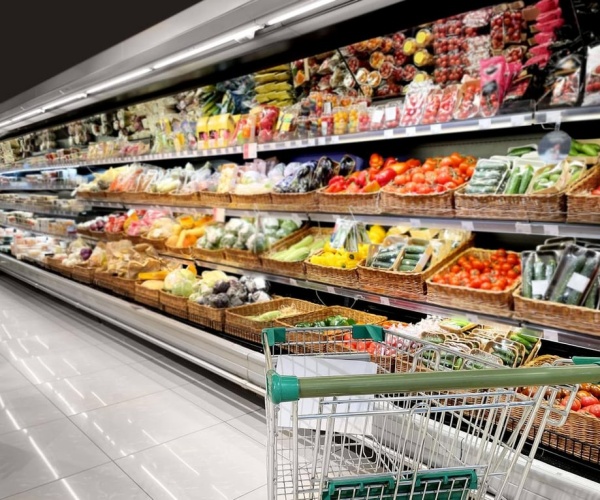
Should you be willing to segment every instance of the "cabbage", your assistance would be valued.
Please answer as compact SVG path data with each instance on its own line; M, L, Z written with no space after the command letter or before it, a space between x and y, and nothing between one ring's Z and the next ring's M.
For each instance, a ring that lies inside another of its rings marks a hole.
M209 226L206 230L206 237L207 241L211 248L214 248L218 246L220 241L224 234L224 229L220 226Z
M235 245L237 240L237 236L231 233L227 233L229 234L226 234L221 238L220 245L221 248L231 248Z
M275 231L279 228L280 224L278 219L276 218L268 217L262 219L262 226L266 233L268 230Z
M261 253L267 250L267 244L266 239L264 234L260 233L256 233L249 238L246 243L248 249L255 253Z
M174 290L175 286L182 282L189 282L189 294L180 296L188 296L192 294L193 290L192 286L194 281L196 280L196 276L191 272L185 269L180 268L173 271L167 275L164 281L164 290L171 291L175 294Z
M287 220L282 220L280 224L280 229L286 231L286 235L291 233L299 229L300 226L295 222L296 221L285 219Z
M189 298L193 292L193 287L192 282L188 281L180 281L175 284L171 290L171 293L176 296Z
M246 242L254 233L255 235L256 230L255 226L247 222L246 221L244 227L242 227L238 233L238 241L241 241Z
M224 228L226 233L232 233L236 234L243 228L244 224L247 224L247 222L242 220L243 219L232 219L226 223Z

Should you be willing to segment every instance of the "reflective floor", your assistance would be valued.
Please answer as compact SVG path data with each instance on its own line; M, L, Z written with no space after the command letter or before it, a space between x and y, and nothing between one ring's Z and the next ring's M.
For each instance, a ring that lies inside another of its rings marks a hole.
M22 500L29 499L76 500L123 499L266 500L266 476L265 453L266 431L262 400L252 394L108 327L0 274L0 499Z

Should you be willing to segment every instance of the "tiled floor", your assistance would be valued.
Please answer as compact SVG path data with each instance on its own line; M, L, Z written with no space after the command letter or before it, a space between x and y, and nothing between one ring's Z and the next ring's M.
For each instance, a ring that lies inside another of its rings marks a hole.
M0 275L0 499L23 500L175 499L212 500L266 500L266 430L262 400L237 387L97 322Z

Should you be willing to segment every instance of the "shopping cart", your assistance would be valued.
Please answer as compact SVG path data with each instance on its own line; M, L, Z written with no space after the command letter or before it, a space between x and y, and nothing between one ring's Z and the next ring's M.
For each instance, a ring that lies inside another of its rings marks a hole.
M266 362L268 449L268 499L304 500L380 499L451 500L480 499L490 492L498 498L518 499L545 426L564 424L579 383L600 380L600 358L577 359L580 366L509 369L448 347L369 325L333 328L276 328L263 331ZM565 408L559 407L557 397L562 389L570 390L571 398ZM523 386L538 387L532 397L520 394L517 389ZM358 352L353 349L359 342L369 342L369 352ZM508 481L518 462L519 471Z

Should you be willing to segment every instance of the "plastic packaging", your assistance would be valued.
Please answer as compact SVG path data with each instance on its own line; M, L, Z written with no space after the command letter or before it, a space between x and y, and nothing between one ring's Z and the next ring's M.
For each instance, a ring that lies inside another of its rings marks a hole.
M600 104L600 45L593 47L588 47L587 52L585 86L585 92L582 106L588 106Z

